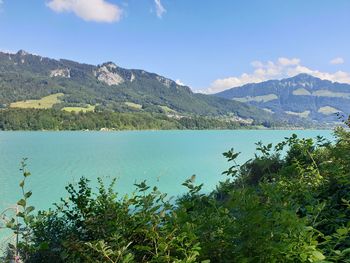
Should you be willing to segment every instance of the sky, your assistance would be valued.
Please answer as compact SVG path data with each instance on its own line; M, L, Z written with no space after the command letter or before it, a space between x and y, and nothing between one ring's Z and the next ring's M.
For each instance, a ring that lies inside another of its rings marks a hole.
M13 52L22 49L35 54L58 59L63 58L96 65L111 60L121 67L147 70L175 80L179 83L190 86L194 91L213 93L248 83L290 77L300 73L307 73L321 78L350 84L350 0L344 0L204 0L38 0L0 0L0 50Z

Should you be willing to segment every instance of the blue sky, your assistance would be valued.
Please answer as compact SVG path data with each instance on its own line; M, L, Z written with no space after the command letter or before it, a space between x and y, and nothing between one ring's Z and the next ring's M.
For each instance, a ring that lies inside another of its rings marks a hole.
M145 69L182 82L195 90L214 92L251 82L258 82L268 79L288 77L302 72L306 72L325 79L350 83L350 0L246 0L242 1L234 0L89 0L0 0L0 50L16 51L21 49L48 57L70 59L93 64L98 64L108 61L113 61L121 67Z

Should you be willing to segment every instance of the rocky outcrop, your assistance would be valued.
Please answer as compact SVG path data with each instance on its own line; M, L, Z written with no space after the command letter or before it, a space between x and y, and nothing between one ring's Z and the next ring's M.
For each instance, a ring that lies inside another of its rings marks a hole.
M102 82L110 86L114 85L118 85L124 82L125 81L122 76L118 74L116 70L118 68L117 67L114 63L108 62L98 67L96 71L94 71L94 74L97 79Z
M57 77L70 78L70 69L66 68L62 69L56 69L51 71L50 73L50 77Z
M159 76L155 77L157 78L157 80L165 86L169 88L170 86L173 81L169 79Z

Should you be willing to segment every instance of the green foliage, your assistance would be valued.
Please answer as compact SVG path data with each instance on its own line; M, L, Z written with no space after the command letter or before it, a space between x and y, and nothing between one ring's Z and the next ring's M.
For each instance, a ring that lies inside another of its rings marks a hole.
M13 230L14 233L17 237L15 246L10 245L10 253L14 255L17 259L21 258L25 261L28 260L30 254L33 250L30 244L32 235L32 230L31 225L34 221L34 217L31 213L36 209L32 206L28 206L28 199L31 197L32 193L31 191L26 191L25 184L27 179L31 174L27 171L26 166L26 159L23 159L21 163L21 170L23 178L19 185L22 193L22 198L17 202L16 217L11 219L7 224L7 227Z
M69 194L68 200L61 200L61 203L56 205L56 209L45 212L39 212L35 222L32 226L33 236L30 249L31 255L26 262L40 262L44 259L48 262L189 262L196 262L200 249L197 241L191 233L181 228L173 218L173 205L166 200L166 195L161 193L155 188L151 189L145 182L136 185L137 189L132 195L119 198L113 189L115 180L106 189L99 178L99 187L96 194L91 190L88 179L82 178L76 187L72 185L66 187Z
M232 165L225 173L227 180L219 184L216 190L210 193L202 193L202 185L195 185L195 175L182 184L189 190L186 194L173 201L155 187L151 188L146 182L135 183L136 189L131 195L119 197L115 191L115 180L106 188L100 179L97 191L91 188L88 179L82 178L77 185L67 185L69 198L58 203L53 209L39 212L35 217L31 217L23 231L24 237L21 241L21 255L26 255L28 262L211 262L262 262L350 262L350 156L350 132L340 128L335 130L336 141L332 144L320 137L313 139L301 139L293 135L277 145L257 143L257 152L254 158L239 166L235 161L239 154L232 149L223 154ZM18 201L18 205L23 207L24 213L33 211L27 205L27 200L32 193L23 191L23 200Z
M163 114L148 113L144 112L124 113L120 113L108 111L84 112L70 112L51 109L44 110L34 109L5 109L0 111L0 130L98 130L102 129L117 130L141 130L154 129L158 130L181 129L233 129L241 127L239 123L232 121L226 121L215 118L208 118L192 116L178 119L169 117Z

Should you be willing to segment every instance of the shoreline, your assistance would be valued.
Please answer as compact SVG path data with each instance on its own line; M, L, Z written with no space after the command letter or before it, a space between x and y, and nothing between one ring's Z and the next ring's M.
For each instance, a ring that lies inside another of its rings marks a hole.
M65 132L95 132L106 133L129 132L160 132L165 131L163 132L178 131L284 131L288 130L293 131L324 131L329 130L329 131L333 130L338 127L343 127L341 126L336 126L334 127L321 128L317 127L313 128L291 127L266 128L258 128L236 129L129 129L121 130L111 129L101 130L103 129L97 130L0 130L0 133L5 132L3 133L10 132L49 132L47 133L53 132L57 133L60 132L64 133Z

